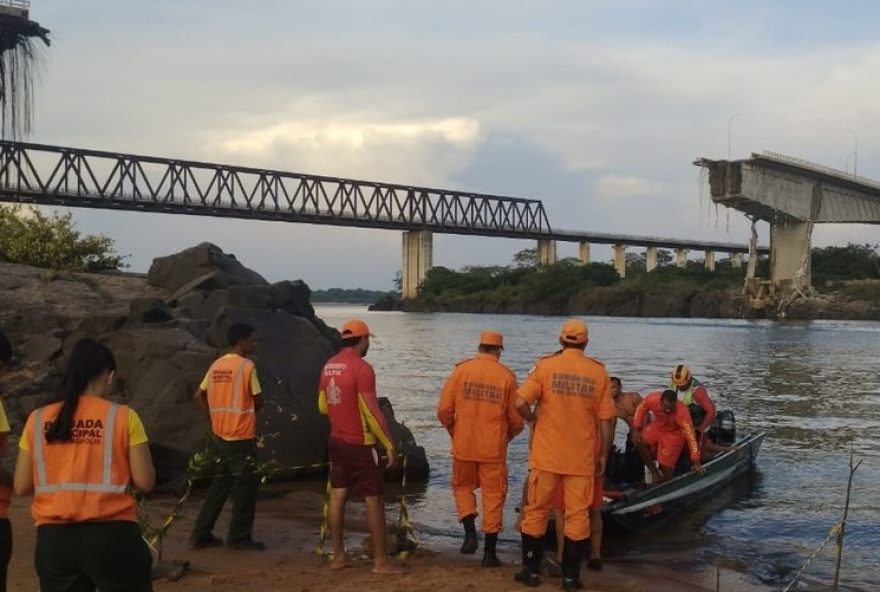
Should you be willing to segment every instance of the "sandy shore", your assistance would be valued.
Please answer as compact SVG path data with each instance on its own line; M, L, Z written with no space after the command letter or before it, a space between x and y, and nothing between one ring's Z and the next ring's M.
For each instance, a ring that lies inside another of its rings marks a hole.
M347 547L356 556L355 567L338 572L329 571L326 560L315 553L322 497L314 488L260 500L255 535L269 546L266 552L237 552L222 548L196 551L188 550L186 543L199 502L195 500L190 503L183 518L173 526L164 546L163 559L190 561L190 570L178 582L156 581L155 588L158 592L209 591L332 591L427 592L477 590L488 592L521 589L512 579L520 551L514 547L499 550L506 566L488 570L479 566L479 556L462 557L451 548L429 548L425 543L407 562L411 572L404 576L375 576L370 573L370 560L360 553L365 531L361 505L353 504L349 511ZM608 561L600 573L583 569L583 578L588 590L615 592L712 592L716 590L716 574L713 566L682 572L665 567L663 556ZM10 514L14 531L14 552L9 575L9 591L32 592L39 587L33 568L34 529L25 500L15 499ZM723 570L720 589L725 592L757 592L771 589L748 582L743 574ZM159 499L149 502L149 510L159 519L172 506L172 499ZM559 589L559 579L544 578L540 589ZM224 534L228 515L225 511L215 533Z

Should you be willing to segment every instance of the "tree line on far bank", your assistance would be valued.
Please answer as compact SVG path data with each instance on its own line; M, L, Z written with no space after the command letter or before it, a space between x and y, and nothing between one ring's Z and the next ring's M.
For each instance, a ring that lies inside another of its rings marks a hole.
M658 267L647 273L644 254L634 253L627 254L625 279L620 279L612 264L596 262L584 265L574 258L567 258L551 265L538 265L535 249L527 249L517 253L509 266L472 266L456 270L440 267L431 269L421 287L417 300L425 304L449 305L458 300L476 298L502 306L515 302L565 301L574 295L592 289L618 288L649 295L672 289L696 288L703 291L742 286L746 267L734 268L728 259L717 260L715 271L706 270L702 260L690 260L685 267L680 268L673 264L671 252L658 250ZM813 286L820 290L844 290L856 297L864 296L865 288L846 285L855 280L880 280L880 246L850 244L844 247L815 248L812 252ZM758 260L757 277L769 277L769 259L763 257ZM879 292L875 286L867 291L868 295Z

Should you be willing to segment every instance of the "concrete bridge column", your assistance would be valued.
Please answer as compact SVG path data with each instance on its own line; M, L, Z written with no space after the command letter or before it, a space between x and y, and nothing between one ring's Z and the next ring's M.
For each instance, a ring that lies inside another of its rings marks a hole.
M649 272L653 271L658 265L657 260L657 247L651 246L646 247L646 271Z
M613 261L615 270L620 278L624 278L626 271L626 246L618 244L613 246Z
M733 253L729 256L731 268L738 269L742 268L743 258L742 253Z
M686 267L687 263L688 249L680 248L675 249L675 261L677 267L682 268Z
M591 262L590 243L583 241L579 243L579 259L582 264L586 265Z
M537 256L537 263L540 265L549 265L557 262L557 244L555 240L542 240L544 239L538 241Z
M419 287L424 280L428 271L433 265L433 234L429 231L408 231L403 233L402 297L406 300L417 297Z
M711 271L715 271L716 266L715 265L716 262L715 257L715 252L710 250L706 250L704 258L704 265L707 270Z
M770 278L775 284L789 279L799 288L805 288L811 286L810 249L812 224L808 222L790 222L783 224L770 224Z

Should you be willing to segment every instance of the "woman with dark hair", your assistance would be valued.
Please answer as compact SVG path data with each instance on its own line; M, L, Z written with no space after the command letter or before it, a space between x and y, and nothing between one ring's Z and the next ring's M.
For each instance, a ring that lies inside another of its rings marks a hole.
M7 571L12 551L12 531L10 522L8 518L8 509L12 493L12 473L0 463L0 592L6 592ZM12 356L12 349L11 344L5 334L0 330L0 379L9 368ZM2 401L0 401L0 460L4 455L10 428Z
M141 420L132 409L105 399L112 389L116 366L111 350L90 339L81 339L75 345L63 379L58 401L36 409L28 419L19 445L20 449L14 477L15 492L19 495L34 493L32 512L37 528L35 562L42 592L91 590L139 592L151 590L151 556L138 528L135 502L128 490L130 485L145 494L155 485L155 473Z

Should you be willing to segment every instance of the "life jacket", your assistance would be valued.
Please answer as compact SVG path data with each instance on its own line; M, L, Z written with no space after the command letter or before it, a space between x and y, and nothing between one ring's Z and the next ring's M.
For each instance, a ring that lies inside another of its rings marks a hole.
M695 429L705 420L706 414L705 410L694 401L694 392L696 388L703 385L696 378L692 377L690 385L686 391L678 390L679 399L686 405L690 413ZM673 390L678 389L674 384L669 387Z
M254 400L249 391L249 382L254 366L254 362L240 355L226 355L215 361L208 371L208 379L207 398L209 406L213 433L224 440L234 441L254 438L256 424Z
M74 415L71 441L47 443L44 436L61 407L61 402L39 408L35 411L28 442L33 455L34 497L32 512L36 524L121 520L136 522L137 518L134 498L127 491L130 481L128 416L129 408L94 396L81 396Z

